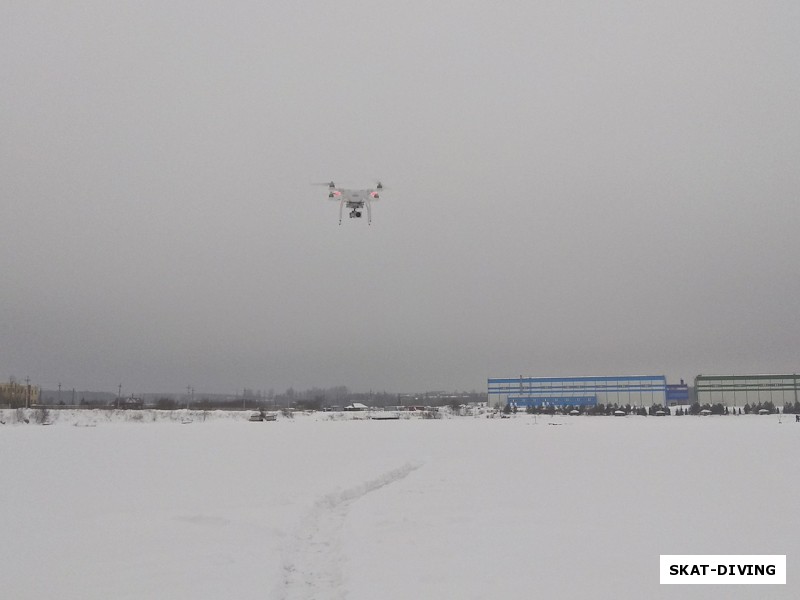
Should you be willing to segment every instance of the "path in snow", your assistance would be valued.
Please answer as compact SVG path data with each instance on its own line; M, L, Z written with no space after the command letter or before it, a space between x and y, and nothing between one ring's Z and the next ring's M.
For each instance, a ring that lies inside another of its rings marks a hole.
M372 492L403 479L423 465L416 463L408 463L403 466L385 473L377 478L345 490L328 494L321 497L300 524L297 531L288 542L285 550L280 580L272 597L282 600L342 600L347 596L343 578L343 564L346 558L342 551L341 531L351 505L359 499Z

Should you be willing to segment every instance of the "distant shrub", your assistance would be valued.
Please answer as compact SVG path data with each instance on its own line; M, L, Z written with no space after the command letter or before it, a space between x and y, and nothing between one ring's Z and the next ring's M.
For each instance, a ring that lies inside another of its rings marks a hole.
M48 422L50 417L49 409L45 408L38 408L40 409L35 409L33 415L34 419L37 424L42 424Z

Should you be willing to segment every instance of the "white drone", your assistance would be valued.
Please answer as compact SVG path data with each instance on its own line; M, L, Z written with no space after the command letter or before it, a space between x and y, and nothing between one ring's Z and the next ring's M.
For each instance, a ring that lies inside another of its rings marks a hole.
M341 226L343 209L345 205L350 209L349 216L351 219L356 218L361 218L363 210L366 206L366 209L368 222L371 226L371 202L376 201L380 199L380 193L383 189L381 182L377 182L376 188L360 189L350 189L337 187L333 181L326 184L329 190L328 199L340 202L339 217L339 223Z

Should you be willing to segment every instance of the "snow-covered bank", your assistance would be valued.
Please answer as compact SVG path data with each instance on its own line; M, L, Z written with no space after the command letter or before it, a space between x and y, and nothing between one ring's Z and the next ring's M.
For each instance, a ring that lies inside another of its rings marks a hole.
M193 598L361 599L388 598L795 598L798 594L800 531L795 511L800 488L794 462L800 448L800 425L773 417L657 418L547 418L366 421L324 419L325 414L253 424L222 417L186 426L10 427L0 428L0 509L3 515L0 582L3 597L22 599ZM659 586L659 554L787 554L787 586Z
M185 409L171 410L149 409L132 410L105 408L101 409L41 408L0 409L0 425L57 425L94 426L106 424L195 423L226 421L248 421L250 416L259 412L251 410L197 410ZM447 406L428 411L399 411L376 409L349 412L291 411L278 410L265 412L278 420L291 419L321 421L379 420L462 419L491 417L518 420L535 423L565 424L588 418L595 419L612 418L606 416L528 415L521 412L513 415L505 415L487 408L478 409L469 416L457 416ZM795 414L754 415L742 415L746 418L770 419L777 422L791 422L795 420ZM713 415L707 418L741 418L733 415ZM626 415L630 419L658 418ZM697 419L701 416L688 416L678 417L684 419Z
M77 426L94 426L103 424L198 423L225 421L248 421L250 416L259 412L251 410L193 410L189 409L169 410L150 409L130 410L106 408L101 409L39 408L19 408L15 409L0 409L0 425L46 425L67 424ZM277 420L294 418L321 421L401 419L435 418L445 418L453 416L444 409L439 413L385 411L381 409L376 410L344 412L292 411L265 411L264 414L273 415Z
M153 409L133 410L103 409L43 409L35 408L21 409L0 409L0 423L9 425L20 424L31 424L93 426L100 424L137 423L181 423L225 420L246 421L251 413L250 411L226 411L220 410L208 411L183 409L179 410L157 410Z

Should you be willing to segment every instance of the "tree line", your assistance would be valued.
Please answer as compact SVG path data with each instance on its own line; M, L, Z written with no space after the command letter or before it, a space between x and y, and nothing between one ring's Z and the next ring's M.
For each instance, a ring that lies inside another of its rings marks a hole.
M771 401L764 401L752 405L748 403L740 407L730 407L722 403L708 404L701 404L697 402L687 406L680 406L673 408L656 404L647 407L618 403L572 406L528 406L524 408L526 414L544 415L569 414L575 411L580 415L603 416L611 416L621 413L628 415L648 416L669 415L679 416L708 414L717 415L736 415L759 414L766 410L768 414L795 414L800 415L800 401L785 404L782 409ZM508 402L503 409L504 414L517 413L520 409Z

